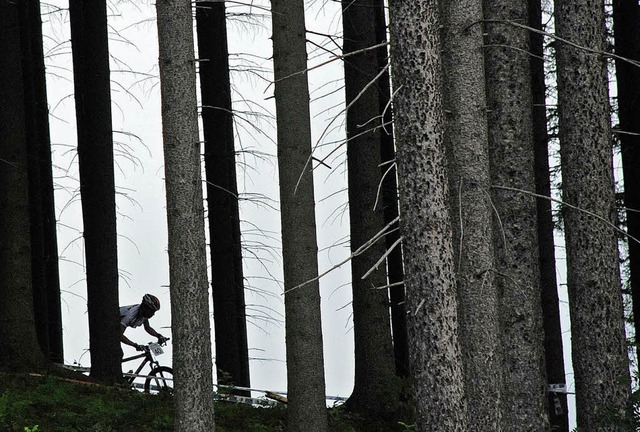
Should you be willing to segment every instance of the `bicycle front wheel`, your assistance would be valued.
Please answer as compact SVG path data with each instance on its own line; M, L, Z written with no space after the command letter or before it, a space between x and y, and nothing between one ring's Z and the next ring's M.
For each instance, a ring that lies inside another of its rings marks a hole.
M173 393L173 372L171 367L163 366L159 366L159 367L152 369L144 385L144 393L157 393L164 392Z

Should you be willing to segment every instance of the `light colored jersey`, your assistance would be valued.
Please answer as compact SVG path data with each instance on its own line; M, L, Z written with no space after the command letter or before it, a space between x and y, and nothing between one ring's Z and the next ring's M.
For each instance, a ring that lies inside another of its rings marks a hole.
M138 327L144 323L148 319L144 317L139 315L140 304L135 305L123 306L119 308L120 318L120 322L122 326L127 327L131 327L133 328Z

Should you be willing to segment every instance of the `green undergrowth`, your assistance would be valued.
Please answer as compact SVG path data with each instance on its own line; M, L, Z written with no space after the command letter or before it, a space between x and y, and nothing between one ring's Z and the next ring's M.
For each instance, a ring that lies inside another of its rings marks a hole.
M171 395L147 395L133 390L72 382L54 377L8 374L0 373L0 432L24 432L123 431L127 430L160 432L173 430L173 408ZM215 402L216 432L269 432L284 431L286 422L286 407L267 408L224 402ZM329 409L329 416L332 432L378 432L408 430L405 425L395 424L373 423L356 415L348 413L341 407Z

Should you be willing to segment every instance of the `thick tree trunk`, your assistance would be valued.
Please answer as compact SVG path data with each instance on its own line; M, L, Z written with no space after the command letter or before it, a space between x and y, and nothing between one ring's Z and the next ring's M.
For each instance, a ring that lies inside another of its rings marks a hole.
M620 59L615 60L618 96L618 110L623 174L624 180L624 201L626 209L627 233L635 239L640 239L640 124L640 70L637 66ZM640 8L635 1L614 0L613 5L614 31L615 41L615 53L619 56L640 62L640 49L638 44L640 24ZM629 252L629 264L630 276L629 281L632 295L636 350L636 357L640 359L640 344L638 343L640 335L640 242L629 238L628 242Z
M530 42L528 30L504 22L526 22L528 15L528 0L484 0L484 15L487 20L485 57L492 194L496 215L494 219L494 244L496 256L497 284L500 294L500 318L502 334L503 362L502 407L502 430L540 431L548 428L546 404L546 381L544 361L544 338L542 318L537 227L536 198L528 193L535 191L533 124L533 107L529 53Z
M44 62L42 43L42 30L39 0L30 0L20 3L20 19L23 56L23 73L25 88L25 103L29 174L32 263L32 277L36 325L40 344L43 351L51 361L63 363L62 330L58 265L58 256L49 129Z
M391 333L388 295L386 290L387 280L386 268L379 268L364 279L363 277L386 252L386 244L380 240L365 251L351 259L352 278L355 361L355 376L353 393L347 402L348 408L372 417L392 418L398 408L399 394L395 371ZM376 50L370 50L345 58L345 92L348 109L346 113L349 208L350 215L351 251L355 252L385 228L384 211L381 205L376 206L379 185L382 180L381 165L381 142L383 131L375 120L382 114L379 106L380 100L376 83L365 90L375 80L379 72L378 56ZM344 55L363 50L380 42L377 38L376 10L384 8L381 0L343 0Z
M469 404L469 428L475 432L499 430L502 401L501 392L502 385L501 370L502 366L498 295L495 278L492 218L490 189L482 26L482 0L449 0L440 4L443 30L443 67L445 95L444 104L447 125L446 138L451 198L455 262L458 279L458 294L460 325L460 339L464 358L466 391Z
M83 222L83 231L86 261L88 312L92 377L111 384L121 379L118 300L118 271L114 170L113 159L113 143L111 119L110 79L106 1L70 0L69 4L78 140L78 156Z
M443 139L445 126L442 110L442 92L440 26L436 2L395 1L390 3L390 35L394 86L396 93L394 100L401 221L404 243L410 359L413 383L417 431L467 431L467 401L464 390L463 366L458 338L458 319L452 235L449 213L448 188Z
M553 219L551 200L538 198L537 203L539 261L542 296L546 374L548 384L566 384L561 326L557 285ZM533 107L533 131L535 162L535 172L536 194L551 198L551 189L549 159L549 139L547 129L546 92L544 64L544 39L542 34L533 31L529 33L531 42L531 52L530 61L532 73ZM549 392L547 402L550 426L561 432L569 432L567 397L565 393L553 393ZM540 0L529 0L529 26L542 31L542 9Z
M626 348L616 235L613 226L615 219L615 207L606 62L604 57L563 43L557 43L559 117L563 190L563 201L568 205L563 208L567 255L567 278L570 304L572 349L576 389L577 422L580 429L591 431L611 431L630 430L627 408L630 392L630 380ZM558 37L602 53L605 49L604 1L565 0L555 2L555 21Z
M303 0L271 0L276 113L277 121L278 162L280 186L282 248L284 271L288 396L289 400L287 430L292 431L324 432L328 430L326 406L319 284L316 279L318 274L313 174L306 164L311 154L311 138L307 73L302 73L307 68L306 41Z
M18 3L8 0L0 0L0 45L3 55L0 65L0 146L0 184L4 186L0 192L0 371L31 371L44 369L46 360L38 344L35 324L32 286L27 149L26 125L21 50Z
M214 430L214 417L211 348L203 200L198 126L192 8L191 0L159 0L156 5L158 29L164 150L168 229L168 239L173 345L173 366L176 378L174 390L175 406L175 430L188 432L210 432Z
M213 299L217 374L219 384L231 384L249 388L250 383L243 273L234 142L234 135L225 10L224 2L199 2L196 6L198 45L200 84L202 99L202 117L205 146L205 162L211 262L211 282ZM248 392L236 391L235 393L249 396Z

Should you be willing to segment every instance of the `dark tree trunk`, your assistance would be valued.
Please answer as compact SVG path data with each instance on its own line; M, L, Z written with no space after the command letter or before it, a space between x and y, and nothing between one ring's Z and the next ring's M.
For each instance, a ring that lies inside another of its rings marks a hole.
M531 70L528 52L530 46L529 31L520 27L504 24L504 22L525 22L528 18L528 0L485 0L483 6L484 17L489 21L485 27L485 63L488 112L490 169L493 205L497 215L494 219L494 243L496 258L497 285L499 293L503 368L502 430L539 431L548 429L548 423L545 388L544 341L539 270L536 198L526 193L535 190L534 153L532 115L533 110Z
M387 285L386 268L379 269L362 278L386 252L386 244L380 240L351 259L352 277L355 360L355 377L353 393L347 402L348 408L372 417L392 418L398 406L399 396L394 364L387 290L381 288ZM350 214L351 252L355 252L377 235L384 227L384 211L381 205L375 206L378 199L378 188L382 179L380 167L381 161L381 143L383 131L376 120L381 115L377 76L380 70L377 50L370 49L362 53L348 56L345 60L345 90L348 109L346 113L349 207ZM344 55L360 51L379 43L377 29L377 10L383 10L383 2L379 0L343 0Z
M3 57L0 63L0 147L0 250L0 370L11 371L28 371L41 370L47 361L40 348L36 332L33 303L29 211L29 195L26 127L21 45L18 2L9 0L0 0L0 47Z
M109 383L119 380L121 376L118 310L118 272L114 171L113 160L113 143L111 119L110 77L108 43L106 1L70 0L70 15L78 141L78 153L86 261L88 312L91 360L91 377Z
M546 372L548 384L566 384L561 326L555 262L554 226L550 199L537 199L539 265L540 269L540 282L542 297ZM546 90L544 64L544 39L542 35L532 31L530 34L532 55L530 57L533 98L533 132L536 194L551 198L551 185L550 178L546 104L545 96ZM548 393L549 425L561 432L569 432L567 398L565 393ZM529 0L529 26L542 31L541 0Z
M217 374L219 383L250 387L250 382L241 244L232 106L225 10L225 2L198 2L196 8L200 85L202 100L202 116L205 146L205 162L211 262L211 279L213 298ZM243 391L236 391L241 395L249 395Z
M620 59L615 60L618 95L618 110L623 173L624 181L624 201L626 209L627 233L635 239L640 239L640 99L640 70L637 65L633 65ZM640 61L640 8L636 2L628 0L614 0L613 6L615 53L620 56L637 61ZM640 335L640 243L635 240L629 239L629 262L630 276L629 280L632 296L636 351L636 356L640 360L640 344L638 343Z
M387 250L394 248L387 257L387 277L390 285L389 292L391 307L392 330L396 375L403 378L409 376L409 353L408 349L403 257L401 244L397 242L401 239L399 223L395 223L385 238ZM378 81L380 111L384 128L380 131L381 139L381 158L383 178L381 189L385 226L399 217L398 200L397 172L395 162L395 144L393 132L391 100L391 94L389 70L387 69L380 77ZM383 6L375 8L376 30L376 42L380 43L387 40L385 10ZM377 49L379 70L386 68L389 61L388 50L386 46Z
M20 12L23 58L23 73L25 88L25 107L28 150L30 215L34 309L39 342L43 351L52 362L63 363L62 330L58 265L58 256L50 142L44 61L42 43L42 30L39 0L29 0L20 3Z

